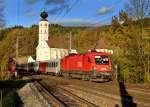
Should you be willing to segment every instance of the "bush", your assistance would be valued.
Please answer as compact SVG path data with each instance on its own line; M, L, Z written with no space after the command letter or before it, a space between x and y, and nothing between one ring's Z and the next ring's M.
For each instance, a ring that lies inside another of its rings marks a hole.
M9 56L6 55L2 56L2 57L0 61L0 80L6 80L11 79L11 75L9 71L8 70L8 57Z

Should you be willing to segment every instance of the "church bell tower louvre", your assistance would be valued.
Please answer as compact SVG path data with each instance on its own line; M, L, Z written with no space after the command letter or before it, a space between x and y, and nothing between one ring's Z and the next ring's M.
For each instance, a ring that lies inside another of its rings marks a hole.
M45 11L45 9L42 13L41 11L40 17L41 15L41 19L39 23L39 42L44 41L48 41L49 29L49 23L47 19L48 15L47 11L46 13Z

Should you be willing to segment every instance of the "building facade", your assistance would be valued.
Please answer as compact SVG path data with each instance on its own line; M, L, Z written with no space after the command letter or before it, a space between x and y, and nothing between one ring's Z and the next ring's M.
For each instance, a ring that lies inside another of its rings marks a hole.
M48 41L49 33L49 23L47 19L48 15L45 11L43 11L40 16L41 16L41 19L39 23L39 37L38 46L36 48L36 61L40 61L41 62L53 60L59 59L63 58L63 57L68 55L68 49L51 48L50 47L47 42Z
M45 11L43 11L40 16L41 16L41 19L39 23L39 38L38 45L36 49L36 61L46 61L50 60L50 48L47 43L49 34L49 23L47 19L48 15Z

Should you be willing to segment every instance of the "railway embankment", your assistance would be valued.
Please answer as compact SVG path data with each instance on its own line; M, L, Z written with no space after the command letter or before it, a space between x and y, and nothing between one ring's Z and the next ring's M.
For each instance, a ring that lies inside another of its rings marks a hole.
M149 107L150 103L150 94L149 87L147 86L139 85L127 84L115 82L114 81L110 82L102 82L98 83L96 82L84 81L76 79L70 79L59 77L55 77L49 76L51 77L45 78L43 80L43 84L46 84L49 89L52 87L53 89L50 90L54 90L58 89L59 90L64 89L73 94L74 94L82 99L83 99L98 106L106 107ZM61 92L63 92L62 90Z
M0 81L0 97L1 95L0 102L0 107L49 107L49 106L43 97L34 85L34 81L39 79L34 79L26 77L19 80L14 80L4 81Z
M38 88L36 87L34 82L37 81L41 80L41 79L40 77L32 79L34 78L30 77L26 77L22 79L24 80L28 80L31 82L29 82L20 89L18 90L18 94L22 102L23 102L22 107L50 107L50 103L49 105L48 103L41 93L40 90L36 89Z
M19 81L7 82L7 85L3 83L3 88L8 89L6 92L3 92L3 95L8 98L4 98L3 103L4 107L8 107L9 104L14 105L14 107L55 107L86 107L138 107L149 107L150 103L150 89L149 85L143 86L145 85L126 84L114 82L97 82L85 81L77 79L72 79L61 77L52 76L46 75L36 75L32 76L26 77ZM9 93L7 92L11 92L11 94Z

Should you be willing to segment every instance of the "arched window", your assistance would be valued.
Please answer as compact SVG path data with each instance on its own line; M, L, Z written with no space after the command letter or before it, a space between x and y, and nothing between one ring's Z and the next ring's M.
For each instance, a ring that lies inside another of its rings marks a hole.
M42 26L42 24L39 25Z
M46 22L45 25L46 26L47 26Z
M46 29L45 32L46 34Z

